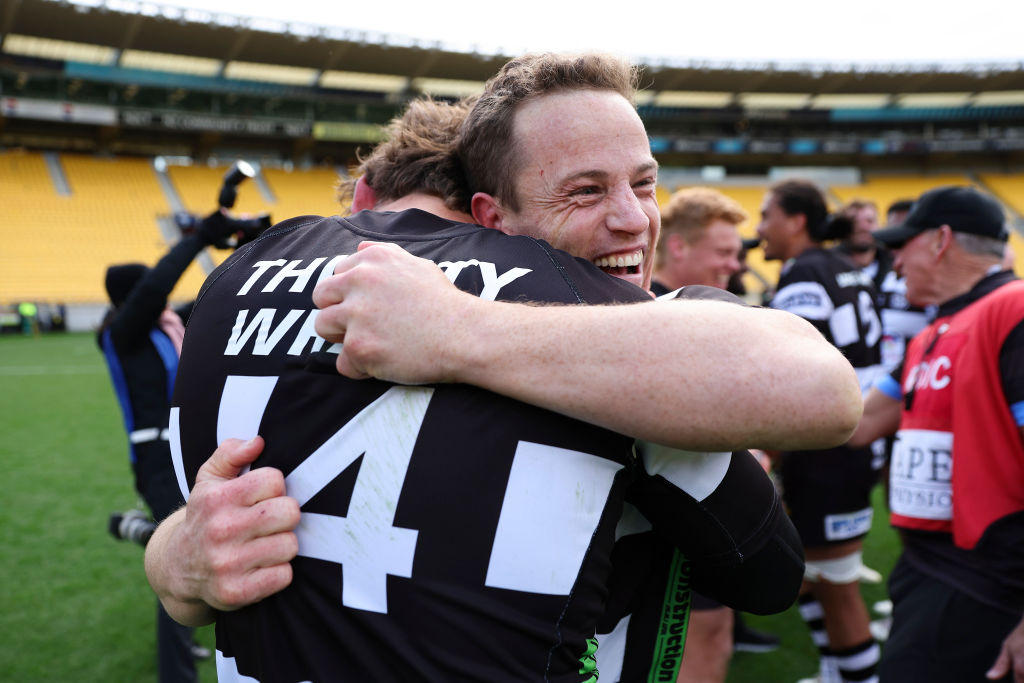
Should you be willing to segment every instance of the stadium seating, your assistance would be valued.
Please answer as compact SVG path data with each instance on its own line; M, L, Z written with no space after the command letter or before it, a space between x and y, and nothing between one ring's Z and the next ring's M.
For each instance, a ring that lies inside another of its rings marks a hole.
M0 233L4 246L0 253L0 303L15 303L22 300L69 304L106 302L103 277L109 264L128 262L155 263L169 246L159 228L158 217L172 214L171 204L163 194L150 159L104 158L70 154L57 156L72 194L60 196L41 153L16 151L0 153L0 186L5 200L0 205ZM264 200L255 181L241 184L235 214L270 212L275 221L301 214L336 214L341 210L335 198L336 172L332 169L314 169L289 172L265 168L264 175L276 201ZM216 208L217 194L227 167L184 166L168 168L168 174L187 210L203 215ZM197 262L191 265L171 296L175 302L194 298L207 274ZM230 251L210 250L215 265L230 255Z

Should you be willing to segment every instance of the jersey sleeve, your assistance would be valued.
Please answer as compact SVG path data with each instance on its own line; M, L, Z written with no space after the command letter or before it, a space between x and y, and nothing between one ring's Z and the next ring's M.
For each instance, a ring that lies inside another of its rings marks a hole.
M898 401L902 399L902 386L901 382L903 373L904 363L902 360L889 374L880 376L875 382L874 387L890 398Z
M804 571L802 545L771 480L749 452L719 453L687 453L651 444L642 444L642 469L628 495L630 500L651 523L655 532L678 549L693 563L694 585L698 590L731 607L759 614L773 613L788 608L796 598Z
M807 320L830 339L829 321L834 309L834 304L822 281L821 276L808 264L797 261L783 275L780 279L777 291L771 302L771 307L789 312Z

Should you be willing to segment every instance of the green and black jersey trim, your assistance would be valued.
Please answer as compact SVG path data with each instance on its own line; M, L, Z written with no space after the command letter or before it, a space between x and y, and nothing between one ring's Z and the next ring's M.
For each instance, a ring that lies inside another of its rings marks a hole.
M665 594L647 683L674 683L677 678L684 650L691 605L691 564L679 550L674 550L667 577Z
M586 641L587 647L580 659L580 666L579 673L582 675L589 675L589 677L582 680L582 683L597 683L599 676L597 669L596 653L598 649L598 642L596 638L588 638Z

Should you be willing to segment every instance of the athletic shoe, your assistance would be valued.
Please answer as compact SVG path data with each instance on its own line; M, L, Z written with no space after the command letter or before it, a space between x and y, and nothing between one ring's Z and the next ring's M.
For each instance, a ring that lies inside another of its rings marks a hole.
M880 616L891 616L893 609L893 604L891 600L883 600L875 602L872 606L874 613Z
M881 643L886 641L890 632L892 624L892 617L890 616L869 622L869 629L875 640Z
M859 571L859 580L864 583L875 584L880 584L883 580L883 576L877 571L865 565L861 564Z

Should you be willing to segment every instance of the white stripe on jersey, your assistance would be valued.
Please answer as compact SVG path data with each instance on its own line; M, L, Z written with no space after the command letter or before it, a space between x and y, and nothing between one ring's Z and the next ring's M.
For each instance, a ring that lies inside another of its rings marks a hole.
M784 310L808 320L827 320L831 317L834 310L834 305L825 288L821 283L812 281L802 281L785 286L776 293L771 304L773 308Z

